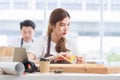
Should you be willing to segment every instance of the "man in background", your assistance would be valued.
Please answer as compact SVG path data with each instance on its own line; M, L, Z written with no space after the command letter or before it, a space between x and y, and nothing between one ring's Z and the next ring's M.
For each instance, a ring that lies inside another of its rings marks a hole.
M34 41L34 37L36 25L35 24L32 20L25 20L22 22L20 22L20 25L21 37L20 37L16 39L11 42L10 42L9 46L16 47L22 47L26 48L27 51L28 49Z

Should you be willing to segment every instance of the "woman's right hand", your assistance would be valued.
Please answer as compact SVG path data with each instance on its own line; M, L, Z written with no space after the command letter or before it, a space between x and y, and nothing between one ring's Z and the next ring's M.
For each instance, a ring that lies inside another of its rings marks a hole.
M76 64L84 64L85 62L85 58L81 56L77 57L79 56L76 56Z
M69 59L71 55L67 52L61 52L57 54L55 58L55 60L68 60Z

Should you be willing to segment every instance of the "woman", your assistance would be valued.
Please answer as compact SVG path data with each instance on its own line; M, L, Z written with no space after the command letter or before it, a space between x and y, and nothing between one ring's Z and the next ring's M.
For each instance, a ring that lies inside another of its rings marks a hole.
M53 11L50 16L49 20L48 31L46 36L41 36L43 37L37 38L39 39L35 41L28 52L29 52L29 55L28 56L30 60L33 60L38 59L42 57L49 58L51 61L51 63L69 63L66 58L66 57L70 57L71 55L71 54L75 56L79 55L78 54L77 48L76 47L72 42L67 39L66 38L66 34L68 33L70 22L70 17L69 13L65 10L61 8L58 8L54 10ZM81 57L76 57L77 60L76 63L81 63L83 62L83 58ZM62 59L64 60L61 60Z

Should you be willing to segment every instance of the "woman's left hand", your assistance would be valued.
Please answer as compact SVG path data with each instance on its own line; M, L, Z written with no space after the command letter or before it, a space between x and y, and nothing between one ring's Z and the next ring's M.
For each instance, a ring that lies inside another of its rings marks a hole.
M80 56L81 57L76 56L76 64L84 64L85 62L85 61L84 57Z
M4 73L1 67L0 69L0 75L3 75Z

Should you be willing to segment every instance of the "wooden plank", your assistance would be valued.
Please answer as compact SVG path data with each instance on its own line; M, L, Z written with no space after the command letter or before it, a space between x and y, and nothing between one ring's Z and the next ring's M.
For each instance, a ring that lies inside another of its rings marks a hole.
M107 68L107 72L108 74L111 73L120 73L120 66L108 66L110 67L105 67Z
M120 73L120 66L116 67L118 66L106 66L99 64L51 64L50 66L50 70L56 70L63 69L63 72L68 73L92 73L105 74L118 73Z

